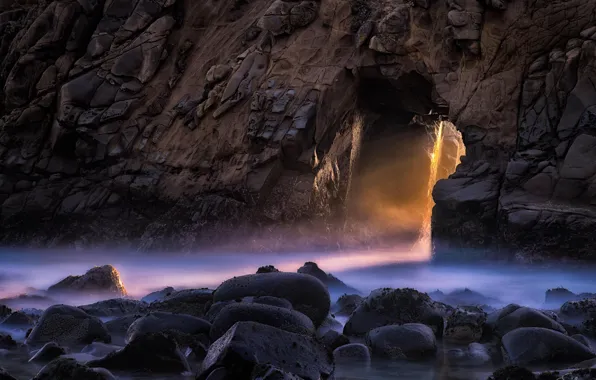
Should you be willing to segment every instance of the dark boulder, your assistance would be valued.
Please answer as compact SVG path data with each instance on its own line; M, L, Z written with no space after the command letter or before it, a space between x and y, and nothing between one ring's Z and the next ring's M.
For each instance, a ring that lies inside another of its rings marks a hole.
M467 344L479 341L483 334L485 321L486 323L487 315L481 308L474 306L463 306L457 308L447 317L446 322L445 331L443 337L448 342L463 344Z
M522 327L535 327L546 328L566 334L566 330L562 325L551 318L544 313L538 310L513 304L511 304L502 309L496 311L490 314L487 319L487 324L496 335L502 336L515 329Z
M369 347L363 344L357 343L353 343L351 344L347 344L337 348L333 352L333 356L336 366L345 365L351 366L355 364L364 365L369 365L371 361L371 355Z
M261 304L240 302L227 305L221 310L213 322L210 335L212 340L217 340L229 330L236 322L247 321L257 322L285 330L290 332L308 335L314 335L315 331L312 321L305 315L297 311L279 307Z
M331 311L336 315L341 316L350 316L365 299L359 295L355 294L343 294L332 307Z
M6 318L8 316L13 312L13 310L7 306L3 304L0 304L0 319Z
M149 306L149 310L191 315L197 317L203 317L213 302L213 290L207 289L187 289L183 290L175 291L162 300L153 302Z
M13 349L17 347L17 344L10 334L0 332L0 349Z
M142 302L130 299L117 298L101 301L87 305L79 306L80 309L93 316L102 317L117 317L139 313L143 313L147 311L147 305Z
M343 331L343 327L341 323L335 319L333 315L329 314L331 315L328 315L324 322L320 325L316 332L316 336L320 338L326 334L330 331L336 331L340 333Z
M80 309L75 307L64 305L54 305L44 312L26 340L26 344L33 346L39 346L52 341L62 345L85 345L97 340L109 343L111 338L104 324L96 317L91 316Z
M507 360L511 364L520 365L553 363L557 362L568 363L578 362L594 358L596 355L586 346L572 338L559 332L547 328L527 327L522 327L509 332L502 337L503 350Z
M271 365L256 365L251 374L251 380L303 380L302 378L292 373L287 372L275 367Z
M287 300L282 298L267 296L258 296L254 297L251 296L247 297L243 297L243 298L231 301L227 301L217 302L211 305L205 316L205 319L212 323L215 319L221 310L228 305L238 303L254 303L275 306L292 310L293 308L292 304Z
M506 366L508 367L501 368L495 371L487 380L536 380L536 376L529 370L525 368L516 366Z
M324 284L313 276L296 273L274 273L256 274L236 277L226 281L219 286L214 294L214 302L229 301L249 296L271 296L286 299L292 303L294 309L308 316L313 322L316 328L322 323L329 312L330 306L330 295Z
M328 274L319 268L317 264L313 262L306 262L302 267L297 270L298 274L299 273L310 275L315 277L321 281L322 283L326 285L330 292L338 293L360 293L359 291L347 285L343 282L331 274Z
M351 336L361 336L378 327L395 324L416 323L422 323L431 327L439 337L443 332L445 311L442 306L431 300L427 294L419 292L413 289L400 289L382 288L373 291L352 314L350 318L344 327L344 334Z
M90 367L99 367L106 368L110 370L131 371L138 371L154 373L181 373L190 370L185 358L180 351L176 342L173 338L169 337L162 333L149 333L136 337L122 349L112 352L105 357L97 360L92 360L86 364Z
M209 322L194 316L181 314L175 314L163 312L153 312L134 321L129 328L126 334L126 343L131 342L137 338L145 335L149 333L167 332L176 335L176 333L192 335L204 334L208 335L212 326Z
M575 301L569 301L565 303L561 306L560 311L565 317L572 318L589 318L596 317L596 298L586 298L581 300Z
M403 325L392 325L380 327L372 330L366 335L366 343L371 348L373 356L395 360L403 359L412 360L422 360L434 357L437 351L437 345L435 336L431 328L425 325L417 323L408 323Z
M31 380L111 380L115 380L115 377L108 371L102 368L94 369L78 363L74 359L68 358L58 358L49 363L39 371L39 373Z
M34 325L35 321L32 317L28 315L21 311L15 311L6 318L1 324L2 326L12 328L28 328Z
M12 376L4 369L0 367L0 380L18 380Z
M141 298L141 301L146 303L150 303L158 301L161 301L175 292L175 289L172 287L166 287L166 288L151 293Z
M84 294L112 294L118 296L124 296L127 294L120 278L119 272L112 265L106 265L99 267L94 267L81 276L70 276L53 285L48 288L48 292L52 293L57 292L74 292Z
M326 334L319 338L319 341L331 352L332 352L339 347L351 343L348 337L334 330L329 330Z
M296 375L306 380L316 380L329 377L333 369L331 357L324 347L309 336L289 332L270 326L254 322L238 322L231 328L222 337L212 344L202 365L202 369L198 379L205 380L217 367L224 367L230 379L240 380L251 379L250 375L257 365L271 365L279 369Z
M135 321L143 316L139 314L134 314L115 318L104 323L107 330L112 338L112 343L124 345L127 332L130 327Z
M42 348L34 352L32 357L30 358L29 362L49 362L67 353L66 349L60 346L54 342L50 342L45 344Z

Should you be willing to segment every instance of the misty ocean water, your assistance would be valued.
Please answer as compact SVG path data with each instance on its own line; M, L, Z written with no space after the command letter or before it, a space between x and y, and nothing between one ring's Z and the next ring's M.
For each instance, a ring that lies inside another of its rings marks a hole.
M595 268L578 265L537 265L475 264L438 264L429 262L423 254L406 249L328 253L307 252L290 254L262 253L243 253L151 254L132 252L78 251L0 251L0 299L26 294L42 294L47 287L69 275L82 274L95 265L112 264L117 268L130 296L138 299L151 292L169 286L176 288L215 288L223 281L232 277L256 272L259 266L272 265L283 271L295 271L307 261L317 262L320 267L365 294L376 288L387 287L398 288L409 287L425 292L440 290L446 293L466 287L496 300L492 306L497 307L512 303L539 308L544 306L545 290L562 286L576 293L596 292ZM485 379L490 369L466 369L461 378L452 373L445 377L443 368L405 363L385 363L368 369L356 368L343 375L342 379L440 379L444 378ZM17 308L45 307L57 303L80 305L100 300L91 298L55 298L50 301L28 300L16 304ZM35 367L25 368L0 352L0 365L13 370L17 378L30 379ZM24 340L24 331L10 331L17 341ZM332 300L336 299L342 294L332 294ZM125 376L119 379L133 379ZM181 379L186 377L171 377Z

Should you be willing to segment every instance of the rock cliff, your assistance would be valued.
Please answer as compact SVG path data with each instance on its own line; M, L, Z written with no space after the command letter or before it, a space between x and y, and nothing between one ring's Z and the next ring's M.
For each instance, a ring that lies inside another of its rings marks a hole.
M255 239L254 226L270 234L309 235L292 227L296 223L336 216L346 195L364 129L390 109L409 120L416 114L449 119L462 133L467 152L456 172L434 188L433 239L437 255L448 257L454 250L480 256L526 257L565 256L594 259L592 232L596 226L596 208L592 205L596 192L596 75L596 0L331 0L309 1L271 0L21 0L0 0L0 171L1 237L4 244L54 245L75 243L84 246L116 241L145 249L186 248L243 236Z

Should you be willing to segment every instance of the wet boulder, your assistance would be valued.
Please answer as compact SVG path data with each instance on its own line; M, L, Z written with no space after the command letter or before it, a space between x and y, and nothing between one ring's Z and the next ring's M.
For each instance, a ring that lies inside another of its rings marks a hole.
M513 304L511 304L502 309L496 311L490 314L487 319L487 324L497 336L502 336L515 329L523 327L537 327L550 329L561 333L566 334L566 330L562 325L551 318L544 313L538 310Z
M409 323L402 325L390 325L377 328L370 331L366 337L366 343L371 348L373 356L395 360L403 359L410 360L420 360L435 357L437 349L436 339L432 329L425 325L417 323Z
M594 358L596 355L586 346L572 338L557 331L545 328L533 327L522 327L509 332L502 339L504 357L511 364L519 365L534 364L543 364L559 362L564 363L571 363L578 362Z
M296 273L279 273L266 273L249 275L232 278L221 284L214 293L214 302L229 301L249 296L271 296L286 299L293 305L294 309L308 316L313 322L316 328L322 323L329 312L330 306L330 295L324 284L313 276Z
M0 332L0 349L13 349L17 347L17 344L10 334Z
M297 311L268 305L252 303L245 303L241 302L228 305L221 310L213 322L211 329L210 336L212 340L217 340L230 328L237 322L246 321L258 322L290 332L307 335L314 335L315 329L311 320L305 315Z
M125 339L127 332L130 327L135 321L144 315L138 314L132 314L134 315L129 315L115 318L106 322L104 324L109 333L112 338L112 343L125 345Z
M15 311L8 316L1 324L3 327L14 328L22 328L26 329L34 325L35 321L32 317L21 311Z
M106 265L99 267L95 267L91 269L84 274L79 276L69 276L48 288L48 293L64 293L73 292L83 294L110 294L118 296L124 296L127 294L120 278L119 272L112 265Z
M333 367L331 357L324 347L310 336L288 332L274 327L254 322L238 322L219 339L211 345L202 366L201 372L197 379L207 379L211 373L219 367L225 367L228 377L239 380L250 379L250 375L257 365L271 365L279 369L296 375L306 380L313 380L330 377Z
M173 338L169 337L162 333L148 333L143 335L137 336L122 349L112 352L103 358L91 361L86 364L90 367L99 367L106 368L110 370L129 371L136 371L156 373L181 373L189 370L189 367L176 342Z
M310 275L315 277L321 281L328 288L330 292L338 293L360 293L357 290L347 285L343 282L331 274L328 274L319 268L317 264L313 262L306 262L302 267L297 270L298 274L299 273Z
M128 343L140 336L150 333L154 333L161 332L174 339L180 347L188 347L193 352L199 356L209 343L209 335L212 325L208 322L200 318L189 315L160 312L154 312L140 318L135 321L129 328L126 334L125 343Z
M357 364L366 366L370 364L371 360L371 355L369 347L363 344L359 343L350 343L337 348L333 352L333 356L336 366L346 365L351 366L354 364Z
M587 318L596 317L596 298L586 298L581 300L575 301L569 301L565 303L561 306L560 311L565 317L572 318Z
M44 345L40 350L34 351L32 356L29 360L29 362L33 362L46 363L51 361L67 353L66 349L60 346L54 342L49 342Z
M175 292L175 289L172 287L165 287L167 288L150 293L142 298L141 297L141 301L146 303L150 303L158 301L161 301Z
M437 303L431 300L427 294L408 288L402 289L382 288L373 291L352 314L344 327L344 334L351 336L361 336L378 327L395 324L416 323L422 323L431 327L438 337L443 333L445 310Z
M96 317L91 316L80 309L75 307L64 305L54 305L44 312L26 340L26 344L32 346L39 346L52 341L62 345L85 345L95 341L110 342L111 338L104 324Z
M74 359L68 358L58 358L49 363L39 371L39 372L32 380L103 380L114 380L116 379L110 372L105 369L101 368L94 369L78 363Z
M130 299L118 298L116 299L112 299L101 301L87 305L79 306L80 309L93 316L102 317L117 317L139 313L143 313L147 311L147 306L145 303Z
M467 367L483 367L492 364L493 360L493 355L491 354L491 350L487 345L478 343L471 343L467 348L461 349L460 348L447 350L446 355L445 354L448 364L456 368Z
M350 316L365 299L359 295L355 294L343 294L332 307L331 311L336 315L341 316Z
M186 289L182 290L176 291L173 292L162 300L151 303L149 307L149 311L158 311L191 315L197 317L203 317L213 302L213 290L209 289Z
M334 330L329 330L326 334L319 338L319 341L331 352L332 352L339 347L346 345L350 343L350 341L348 337Z
M456 308L447 318L446 321L445 331L443 337L446 341L461 344L467 344L479 341L483 334L485 321L486 323L487 315L483 310L478 307L472 306L464 306Z

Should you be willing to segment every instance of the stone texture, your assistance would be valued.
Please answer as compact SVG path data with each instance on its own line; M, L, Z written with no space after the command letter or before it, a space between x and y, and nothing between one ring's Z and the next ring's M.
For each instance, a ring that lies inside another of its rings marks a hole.
M401 110L427 115L433 109L457 125L466 143L466 157L453 175L437 185L434 192L433 237L437 258L503 256L526 261L561 255L594 259L590 236L596 225L594 147L595 98L593 61L596 54L594 0L525 3L520 0L399 1L252 1L237 8L205 3L183 10L183 0L90 2L63 0L51 2L20 2L10 9L0 8L0 199L2 243L36 246L127 245L145 250L172 247L191 250L195 246L239 240L255 242L245 249L272 248L258 239L242 239L257 234L251 226L264 224L280 233L289 230L306 245L336 247L335 239L321 240L317 233L286 227L294 220L326 218L342 207L350 165L357 116L368 120L375 115L353 102L363 92L361 84L372 78L395 90L380 95Z

